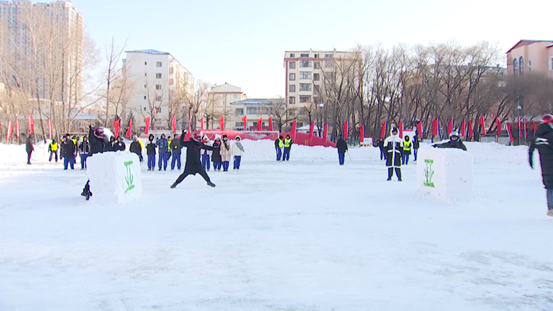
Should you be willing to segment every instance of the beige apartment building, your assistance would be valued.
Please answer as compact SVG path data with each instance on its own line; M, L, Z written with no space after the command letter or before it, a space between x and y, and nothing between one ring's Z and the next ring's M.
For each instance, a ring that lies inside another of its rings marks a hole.
M507 51L507 75L523 75L524 73L537 72L541 73L550 78L553 79L553 40L520 40L517 44Z
M155 50L139 50L135 51L126 51L126 57L123 61L124 70L132 86L131 95L125 109L124 120L131 112L141 128L145 126L145 118L150 117L152 130L166 130L171 128L172 116L176 117L178 129L186 128L189 119L185 116L186 104L193 101L194 91L194 78L191 72L169 53Z
M224 117L224 128L234 129L237 123L240 122L242 117L239 117L231 104L234 102L238 102L247 99L247 97L240 87L229 84L225 82L224 84L214 86L208 94L207 106L204 111L204 119L210 124L205 124L208 129L216 129L220 128L219 121L221 117Z

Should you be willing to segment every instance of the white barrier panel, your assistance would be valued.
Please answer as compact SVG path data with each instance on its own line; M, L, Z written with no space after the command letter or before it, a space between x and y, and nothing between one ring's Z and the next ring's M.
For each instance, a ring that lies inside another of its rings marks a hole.
M106 152L99 154L95 154L87 159L87 172L90 182L91 192L93 193L92 200L119 203L127 203L139 199L142 193L141 170L139 158L136 154L128 152Z
M468 152L457 149L445 149L425 148L419 150L417 161L417 189L423 192L447 201L459 199L471 199L473 196L473 157Z

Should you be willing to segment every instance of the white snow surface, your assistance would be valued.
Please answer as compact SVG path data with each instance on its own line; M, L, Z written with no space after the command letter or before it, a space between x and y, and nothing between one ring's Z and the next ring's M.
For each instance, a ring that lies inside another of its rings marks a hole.
M87 179L78 162L75 170L64 171L59 164L47 163L46 145L36 145L31 166L26 165L25 146L0 146L0 311L61 310L352 310L475 310L553 310L553 219L546 216L545 194L538 169L532 171L527 164L527 148L488 144L466 143L474 159L474 198L445 204L416 190L416 163L403 167L403 183L386 181L386 167L378 158L378 149L370 147L352 148L344 166L339 166L335 148L293 146L289 163L276 163L273 142L244 141L245 154L240 172L208 172L217 188L208 187L200 176L190 176L175 189L168 188L179 175L176 171L148 172L142 162L143 196L137 204L119 204L92 199L87 202L79 195Z

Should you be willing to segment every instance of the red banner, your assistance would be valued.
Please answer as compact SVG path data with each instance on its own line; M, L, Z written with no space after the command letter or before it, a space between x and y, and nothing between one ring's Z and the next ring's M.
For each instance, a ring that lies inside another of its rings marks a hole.
M34 121L32 116L29 116L29 134L33 134L34 132Z
M133 131L131 131L132 127L132 120L133 119L129 120L129 125L128 129L126 133L126 137L129 138L131 138L132 134L131 132Z
M402 138L403 138L403 130L404 130L403 126L403 122L401 121L400 121L398 126L399 128L399 137Z
M247 117L245 114L244 117L242 119L243 124L244 128L244 131L248 130L247 129Z
M533 126L534 138L535 136L535 134L537 130L537 123L536 122L532 122Z
M510 140L511 143L515 141L513 136L512 134L511 127L511 123L507 122L506 124L507 126L507 130Z
M360 128L360 143L363 143L364 141L364 131L365 127L363 124Z
M16 138L19 142L20 136L20 125L18 120L16 120Z
M343 138L347 140L349 136L349 122L350 121L346 120L343 125Z
M449 135L453 132L454 124L454 118L451 118L451 119L448 124L447 129L448 134L447 132L448 136Z
M145 125L144 134L148 135L149 133L149 129L150 125L151 117L147 117L145 121Z
M258 121L258 126L257 124L258 130L258 131L262 131L262 129L263 121L261 117Z
M468 126L469 136L467 137L472 138L474 137L474 130L472 125L472 121L469 121Z
M501 127L502 127L501 122L498 117L496 120L496 126L497 136L498 138L501 134Z
M224 130L224 117L221 117L220 122L219 120L220 124L220 129L223 130Z
M176 118L177 117L173 116L172 121L172 129L173 129L172 133L175 134L176 134Z
M387 136L386 135L387 122L384 122L381 127L381 129L380 138L383 139Z
M466 121L464 118L461 124L460 132L460 136L462 137L466 137Z
M481 133L482 135L486 135L486 128L484 116L481 116L479 120L479 123L481 127Z
M314 128L315 124L313 123L311 123L310 126L309 139L311 140L313 138L314 134Z
M418 138L421 139L422 139L423 135L423 132L422 121L420 121L418 122L416 128L417 126Z
M114 120L114 135L116 138L119 137L120 127L120 120L116 120L115 122Z
M297 125L297 121L295 119L292 123L291 134L293 140L297 139L296 138Z
M432 124L432 136L435 137L439 136L439 119L435 119Z
M50 140L53 139L53 129L52 122L49 118L48 122L49 130L49 138Z
M200 127L203 132L204 129L204 118L201 118L200 121Z
M272 117L269 117L269 131L273 131L273 122Z
M7 132L7 138L8 142L11 137L13 133L13 125L11 121L11 120L8 121Z
M324 125L323 136L323 140L326 141L327 141L328 131L328 125L326 124Z

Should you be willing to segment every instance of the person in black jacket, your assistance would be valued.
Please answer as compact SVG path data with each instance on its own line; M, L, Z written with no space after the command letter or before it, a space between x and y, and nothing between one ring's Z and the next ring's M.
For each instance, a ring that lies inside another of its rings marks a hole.
M27 164L30 165L31 165L31 155L34 150L33 143L33 139L32 134L29 134L26 141L26 151L28 156L27 159L28 159Z
M344 165L345 161L345 154L348 150L348 146L346 141L345 140L341 134L340 137L337 142L336 145L338 151L339 159L339 163L340 165Z
M450 135L450 140L447 142L439 144L434 144L433 147L436 148L442 148L461 149L467 151L466 147L460 139L459 134L460 133L453 131Z
M181 168L181 152L182 146L181 141L178 136L179 135L174 135L174 138L169 145L172 153L171 168L171 170L174 170L175 164L176 162L178 170L182 169Z
M72 139L71 139L69 134L66 134L66 137L63 143L63 150L64 166L64 170L67 170L69 165L73 171L74 169L75 158L76 152L76 147Z
M215 140L213 143L213 150L211 159L213 163L214 171L220 171L222 167L222 158L220 152L221 144L221 140L219 136L215 136Z
M206 145L201 142L201 135L198 133L194 133L192 138L188 141L184 142L184 130L180 140L182 146L187 148L187 153L184 171L171 186L171 188L174 188L180 183L189 175L200 174L204 179L206 181L208 186L215 187L215 184L211 182L209 177L203 167L201 163L200 157L200 153L201 149L212 150L215 148Z
M378 139L373 146L376 148L379 148L380 152L380 160L386 160L386 152L384 150L384 141L382 139Z
M83 136L83 141L79 144L79 148L81 163L81 169L83 170L88 167L87 166L86 163L88 155L90 152L90 146L86 135Z
M123 141L121 137L119 137L121 136L117 137L117 141L114 142L112 146L112 151L125 151L126 149L126 145Z
M93 127L90 124L89 128L89 132L88 136L90 140L89 145L88 157L92 157L94 154L101 153L107 151L109 143L108 139L104 133L104 128L100 126L101 127ZM90 180L88 180L83 189L81 195L86 197L86 200L89 200L93 193L90 190Z
M417 132L416 132L414 137L413 138L413 149L414 161L418 161L417 160L418 149L420 148L420 143L419 141Z
M156 168L155 167L156 150L157 146L155 142L154 144L154 135L150 133L149 138L149 142L146 146L147 153L147 157L148 171L152 171Z
M142 147L139 140L138 141L138 137L135 135L133 138L133 142L131 142L129 149L129 150L131 153L135 153L139 158L140 162L144 161L143 160L142 153Z
M395 169L395 171L398 181L402 181L401 168L402 159L403 151L403 140L398 135L398 129L394 127L391 131L391 135L384 141L384 147L383 147L387 154L386 159L386 165L388 168L388 181L390 181L392 177Z
M532 141L529 150L529 163L531 168L533 168L533 154L535 149L538 149L542 174L542 180L546 190L547 206L548 208L547 215L553 217L553 126L553 115L547 115L543 117L542 122L537 128L534 141Z
M275 141L274 143L275 145L276 155L277 161L280 161L282 156L283 142L284 139L283 136L279 136Z

